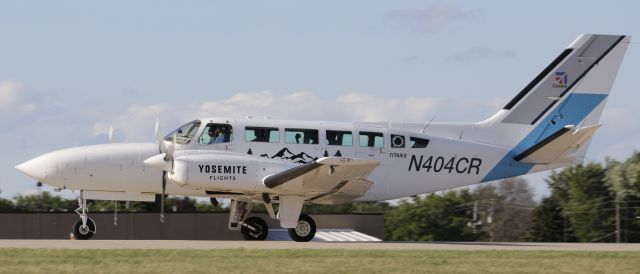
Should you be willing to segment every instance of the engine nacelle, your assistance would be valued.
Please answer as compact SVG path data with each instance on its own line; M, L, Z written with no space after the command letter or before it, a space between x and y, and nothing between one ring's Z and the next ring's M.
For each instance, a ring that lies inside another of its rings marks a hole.
M214 153L201 154L183 155L174 157L174 162L173 171L168 174L169 179L176 183L185 187L209 190L216 190L232 192L238 192L242 191L249 192L269 191L261 182L263 177L267 176L295 166L295 164L274 160L267 158L258 158L254 156L246 155Z

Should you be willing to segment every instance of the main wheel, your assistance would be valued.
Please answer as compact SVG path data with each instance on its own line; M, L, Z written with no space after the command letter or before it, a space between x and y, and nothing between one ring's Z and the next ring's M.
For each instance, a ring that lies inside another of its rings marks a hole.
M81 240L87 240L91 239L94 235L96 230L96 226L94 221L88 217L87 222L85 227L82 227L82 220L77 220L79 221L75 223L73 230L73 234L76 239Z
M288 229L288 233L291 238L295 241L300 242L306 242L310 241L314 238L316 231L316 225L314 221L309 215L301 214L298 222L295 228Z
M266 222L262 218L256 217L248 217L244 222L241 228L241 234L245 240L265 240L267 236L268 232L268 226Z

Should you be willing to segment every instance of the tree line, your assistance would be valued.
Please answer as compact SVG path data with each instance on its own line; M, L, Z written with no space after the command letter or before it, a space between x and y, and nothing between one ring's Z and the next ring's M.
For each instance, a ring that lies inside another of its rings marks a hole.
M545 180L549 187L551 193L538 203L534 202L531 188L526 181L520 178L511 178L494 183L482 184L478 187L423 196L402 202L385 213L386 233L387 240L411 241L415 240L438 241L523 241L546 242L640 242L640 152L634 152L631 157L622 162L608 159L603 163L590 163L572 166L553 172Z

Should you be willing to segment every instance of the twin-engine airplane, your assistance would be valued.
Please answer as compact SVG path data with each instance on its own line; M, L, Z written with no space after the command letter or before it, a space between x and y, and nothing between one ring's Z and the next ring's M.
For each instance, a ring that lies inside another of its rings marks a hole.
M57 188L79 190L79 220L72 231L77 239L90 239L97 230L94 221L88 218L86 200L154 201L155 194L185 195L203 197L231 199L228 228L240 231L246 240L264 240L268 232L267 222L257 217L248 217L254 203L264 203L271 218L278 219L294 241L310 241L317 230L314 219L301 213L304 204L337 204L355 201L373 201L394 199L459 187L571 165L584 159L591 137L600 126L599 119L630 40L630 36L585 34L580 36L572 43L521 91L492 117L478 123L350 123L261 119L209 118L189 122L162 138L156 125L157 143L109 144L69 148L49 153L20 164L16 168L27 175ZM276 214L272 204L279 204Z

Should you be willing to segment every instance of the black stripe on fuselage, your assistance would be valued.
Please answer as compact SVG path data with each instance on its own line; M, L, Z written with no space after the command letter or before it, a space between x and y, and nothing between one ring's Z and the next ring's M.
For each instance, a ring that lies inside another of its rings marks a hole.
M625 37L624 35L616 40L592 65L588 68L560 94L559 98L561 98L579 82L588 72L600 62L603 58L607 56L609 52L613 50ZM547 106L531 123L532 126L541 118L545 115L547 111L553 107L559 100L556 100Z
M574 50L572 49L566 49L538 75L520 92L510 101L502 108L505 110L509 110L519 102L523 98L541 81L560 63Z

